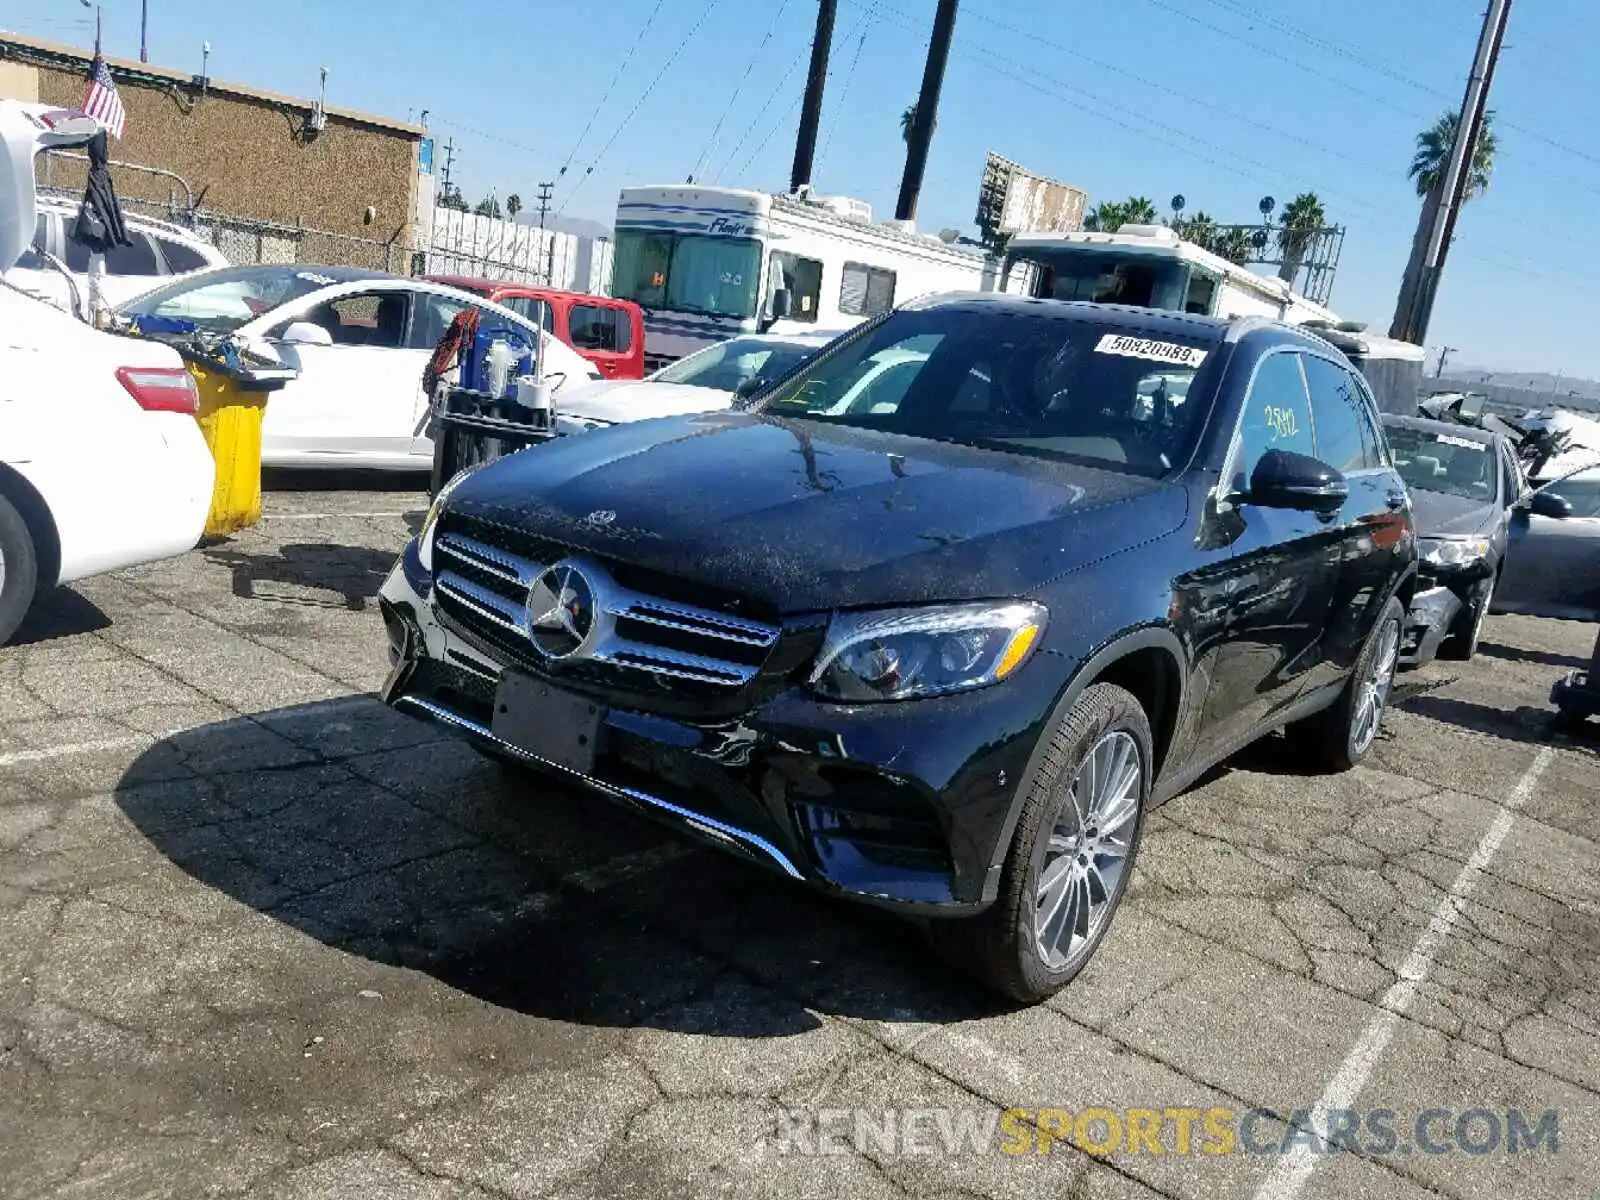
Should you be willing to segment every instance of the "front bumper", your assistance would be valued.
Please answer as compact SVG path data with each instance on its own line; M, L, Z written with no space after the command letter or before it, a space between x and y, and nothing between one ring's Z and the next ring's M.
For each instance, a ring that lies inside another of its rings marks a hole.
M1424 665L1436 657L1439 647L1455 622L1464 605L1462 598L1448 586L1435 586L1416 592L1404 623L1399 659L1402 665L1413 667Z
M1054 697L1037 660L1024 667L1005 687L908 703L847 706L822 702L791 686L735 719L700 720L605 706L593 769L581 774L495 736L494 709L503 663L435 609L412 546L379 593L394 666L382 692L385 703L455 730L493 753L529 763L784 875L851 898L930 915L962 915L984 908L996 896L1013 806L1040 724Z

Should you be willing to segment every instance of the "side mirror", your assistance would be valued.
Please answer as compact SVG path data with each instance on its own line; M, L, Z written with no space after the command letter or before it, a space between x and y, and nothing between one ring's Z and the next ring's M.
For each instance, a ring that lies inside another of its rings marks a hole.
M1549 518L1564 519L1569 518L1573 511L1571 502L1556 493L1545 491L1534 491L1528 499L1527 506L1531 513Z
M1259 507L1297 510L1325 514L1337 512L1348 498L1349 488L1342 474L1331 466L1313 457L1289 451L1271 450L1263 454L1251 473L1247 502Z
M792 292L786 288L779 288L774 291L771 298L770 313L773 320L781 320L790 316L792 311Z
M331 334L320 325L307 321L296 321L291 323L283 330L279 340L292 344L312 346L330 346L334 344Z

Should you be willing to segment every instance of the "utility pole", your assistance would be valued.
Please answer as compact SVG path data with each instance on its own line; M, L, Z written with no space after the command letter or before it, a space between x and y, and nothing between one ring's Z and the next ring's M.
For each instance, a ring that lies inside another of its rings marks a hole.
M936 119L942 85L954 29L958 0L939 0L935 16L924 74L908 138L907 156L895 214L896 220L914 220L925 170L928 151Z
M1441 377L1449 355L1459 348L1446 345L1441 347L1434 375L1436 379Z
M447 140L445 148L445 160L441 172L441 191L443 196L447 198L451 195L451 183L450 178L455 150L452 139Z
M1470 177L1493 74L1503 42L1512 0L1488 0L1472 69L1469 76L1445 173L1427 200L1391 328L1391 336L1418 344L1424 342L1442 269Z
M140 63L148 63L147 42L148 14L148 0L141 0L140 49Z
M537 195L539 216L539 247L545 250L546 263L544 273L545 286L551 286L553 273L553 237L547 248L545 243L547 214L549 210L554 188L554 182L539 182Z
M817 139L822 111L822 104L838 0L819 0L819 7L791 174L791 192L798 192L802 187L810 184Z

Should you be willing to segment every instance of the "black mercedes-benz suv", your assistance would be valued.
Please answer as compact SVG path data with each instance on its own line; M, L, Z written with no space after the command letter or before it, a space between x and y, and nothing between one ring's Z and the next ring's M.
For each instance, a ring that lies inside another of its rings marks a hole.
M1388 696L1417 561L1410 507L1364 383L1328 342L1280 324L988 295L927 298L849 332L740 410L628 424L530 449L458 478L444 490L381 592L394 668L383 692L388 703L457 728L489 752L573 779L803 882L926 917L934 939L988 983L1026 1001L1048 996L1079 972L1105 932L1130 876L1146 811L1250 740L1283 726L1333 769L1357 763L1374 744Z

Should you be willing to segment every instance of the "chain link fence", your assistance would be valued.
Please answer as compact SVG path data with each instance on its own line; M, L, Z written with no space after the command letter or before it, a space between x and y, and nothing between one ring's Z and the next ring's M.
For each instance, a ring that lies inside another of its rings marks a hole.
M210 210L182 176L156 168L111 160L119 200L126 212L180 227L215 246L233 265L273 264L351 266L402 275L452 275L549 286L572 291L607 294L611 280L612 245L609 239L586 237L444 208L435 208L428 244L415 249L399 236L382 240ZM75 151L50 151L38 157L39 193L76 203L82 194L86 173L86 157Z

